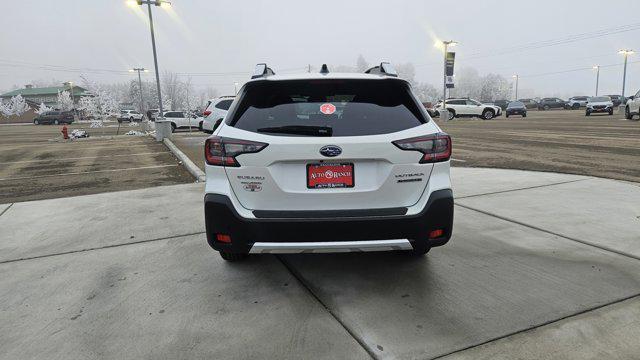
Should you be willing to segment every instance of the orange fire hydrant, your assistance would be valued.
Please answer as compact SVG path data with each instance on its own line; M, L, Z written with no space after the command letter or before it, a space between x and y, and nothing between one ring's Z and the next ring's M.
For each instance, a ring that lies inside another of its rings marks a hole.
M69 139L68 133L68 129L66 125L64 125L61 131L62 134L64 139Z

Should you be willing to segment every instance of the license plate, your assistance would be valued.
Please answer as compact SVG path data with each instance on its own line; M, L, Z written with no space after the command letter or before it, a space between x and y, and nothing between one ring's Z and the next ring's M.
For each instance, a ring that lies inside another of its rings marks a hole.
M353 163L318 163L316 164L307 164L307 188L313 189L330 188L347 188L354 187L354 167Z

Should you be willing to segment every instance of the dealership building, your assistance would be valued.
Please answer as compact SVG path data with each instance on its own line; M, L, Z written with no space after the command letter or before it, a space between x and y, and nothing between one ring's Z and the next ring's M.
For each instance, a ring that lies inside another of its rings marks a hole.
M55 108L59 92L68 91L76 105L79 102L80 98L91 94L84 88L67 83L66 83L61 86L47 87L34 87L31 85L27 85L23 88L14 90L0 95L0 100L7 102L14 96L21 95L24 99L36 104L44 103L47 107Z

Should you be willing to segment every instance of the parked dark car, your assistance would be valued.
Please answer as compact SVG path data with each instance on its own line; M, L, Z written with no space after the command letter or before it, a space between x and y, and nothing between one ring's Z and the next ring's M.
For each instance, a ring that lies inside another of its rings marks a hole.
M509 101L507 100L494 100L493 103L494 105L498 106L504 111L506 110L509 103Z
M538 104L538 109L541 110L547 110L556 108L564 109L567 103L566 101L559 98L543 98Z
M149 109L146 114L148 119L151 121L155 121L159 114L159 109Z
M54 125L63 124L70 124L74 122L74 117L72 112L68 111L49 111L37 116L33 121L34 125L45 124L56 124Z
M527 109L524 103L523 103L519 101L513 101L508 104L506 108L505 113L507 118L511 115L521 115L522 117L526 117L527 115Z
M623 102L623 97L620 95L604 95L607 96L612 100L614 107L617 107L621 105L624 101Z
M538 102L534 99L525 98L516 100L524 104L527 109L536 109L538 106Z

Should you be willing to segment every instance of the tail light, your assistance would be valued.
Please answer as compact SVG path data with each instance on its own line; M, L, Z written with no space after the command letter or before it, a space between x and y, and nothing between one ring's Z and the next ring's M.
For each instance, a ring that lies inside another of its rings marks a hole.
M401 140L393 141L394 145L403 150L410 151L417 151L422 153L423 155L419 162L420 163L430 163L441 162L449 160L451 156L452 146L451 139L449 135L445 133L440 133L432 135L417 137Z
M207 110L204 111L203 114L204 117L208 116L213 112L211 111L207 109Z
M213 136L206 140L205 145L205 159L208 165L239 167L240 165L235 157L242 154L252 153L256 153L264 149L269 144L258 142Z

